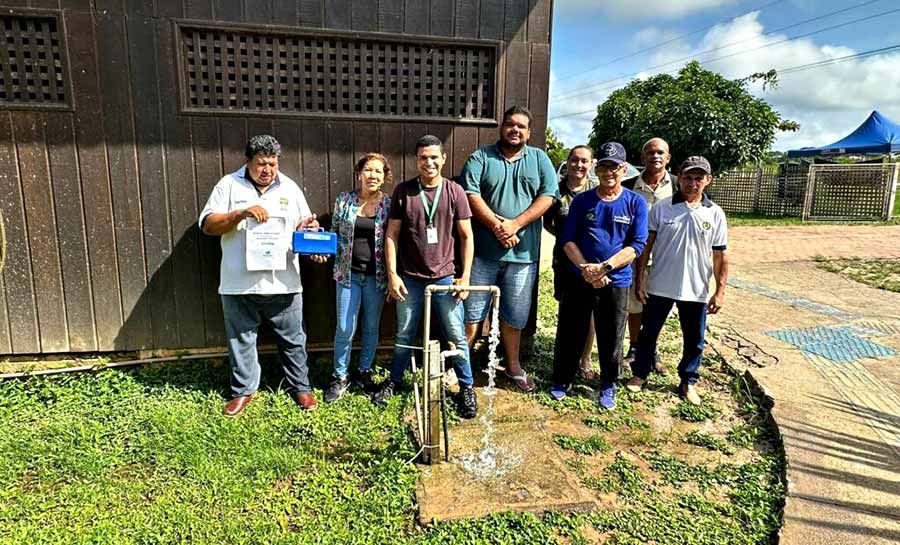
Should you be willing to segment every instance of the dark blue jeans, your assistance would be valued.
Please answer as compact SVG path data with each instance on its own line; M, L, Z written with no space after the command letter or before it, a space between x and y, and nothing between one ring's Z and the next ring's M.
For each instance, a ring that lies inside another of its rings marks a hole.
M682 384L695 384L699 379L699 373L705 341L705 327L707 308L706 303L686 301L679 301L651 294L643 308L641 326L635 359L632 365L632 371L635 376L646 379L652 369L659 334L673 305L677 305L683 340L683 354L677 370Z

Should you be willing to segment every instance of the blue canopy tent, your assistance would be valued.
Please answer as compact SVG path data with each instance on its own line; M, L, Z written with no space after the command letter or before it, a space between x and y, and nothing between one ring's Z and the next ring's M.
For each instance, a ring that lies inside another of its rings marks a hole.
M788 151L788 158L794 158L812 156L880 154L887 154L900 152L900 125L884 117L877 111L873 111L863 124L846 137L830 145L818 147L807 147Z

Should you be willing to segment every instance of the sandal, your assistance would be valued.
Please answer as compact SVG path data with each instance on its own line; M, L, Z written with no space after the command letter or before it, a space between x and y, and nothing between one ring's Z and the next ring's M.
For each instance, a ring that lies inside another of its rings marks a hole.
M508 370L503 372L506 377L513 381L520 391L526 393L530 393L534 391L536 387L534 383L523 369L519 375L511 375Z

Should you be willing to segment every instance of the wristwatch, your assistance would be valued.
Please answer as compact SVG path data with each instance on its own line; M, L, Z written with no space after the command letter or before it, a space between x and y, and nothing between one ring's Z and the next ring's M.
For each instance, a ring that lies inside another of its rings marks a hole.
M605 261L601 263L601 265L606 273L610 272L613 270L613 266L607 261Z

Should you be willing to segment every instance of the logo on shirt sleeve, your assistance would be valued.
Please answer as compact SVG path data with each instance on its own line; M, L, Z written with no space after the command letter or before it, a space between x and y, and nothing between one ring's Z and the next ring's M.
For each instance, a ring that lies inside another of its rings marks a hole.
M588 211L585 215L585 219L588 221L592 221L596 220L596 216L594 211Z

